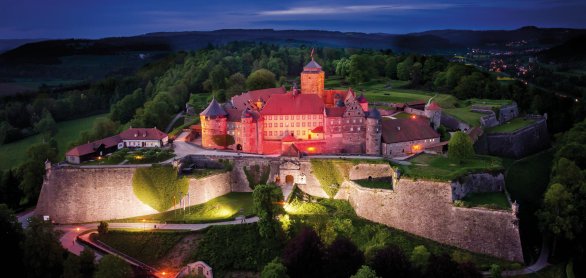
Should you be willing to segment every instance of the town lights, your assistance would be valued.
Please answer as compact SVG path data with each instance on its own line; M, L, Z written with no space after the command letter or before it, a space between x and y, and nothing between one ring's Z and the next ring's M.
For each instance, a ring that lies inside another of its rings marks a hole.
M412 119L416 119L416 115L412 115L411 118Z
M315 147L308 147L307 150L309 152L315 152L316 148L315 150Z

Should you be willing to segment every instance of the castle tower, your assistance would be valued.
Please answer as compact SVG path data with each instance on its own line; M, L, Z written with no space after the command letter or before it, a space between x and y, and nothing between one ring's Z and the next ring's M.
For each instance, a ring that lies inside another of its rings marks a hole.
M366 122L366 154L379 155L381 154L381 138L382 134L381 117L380 112L376 108L372 108L369 112Z
M425 116L429 118L430 120L430 125L431 125L433 129L437 130L439 127L441 123L441 116L442 110L440 106L435 102L431 102L426 105L424 111Z
M206 109L200 113L200 119L202 131L202 146L206 148L224 148L225 146L217 144L224 142L222 141L227 139L221 137L227 135L227 114L226 112L217 101L216 101L214 97Z
M247 109L242 112L241 119L240 131L241 137L241 149L243 152L256 153L262 153L263 149L262 145L263 141L263 128L264 122L258 112Z
M316 94L324 100L324 86L325 74L321 67L313 58L313 50L312 53L312 60L308 64L304 66L303 71L301 74L301 92L304 94Z

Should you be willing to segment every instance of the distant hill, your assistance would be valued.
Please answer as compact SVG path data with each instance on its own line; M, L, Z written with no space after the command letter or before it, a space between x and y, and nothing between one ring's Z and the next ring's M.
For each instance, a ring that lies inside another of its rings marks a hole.
M46 40L48 39L0 39L0 53L2 53L28 43Z
M559 62L575 62L582 61L586 60L586 35L583 36L575 37L562 44L541 52L539 55L542 59L546 61Z

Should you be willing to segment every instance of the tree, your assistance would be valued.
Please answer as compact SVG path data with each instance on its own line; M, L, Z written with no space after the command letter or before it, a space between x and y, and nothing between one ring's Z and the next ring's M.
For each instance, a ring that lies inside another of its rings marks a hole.
M80 262L80 273L82 277L89 278L93 277L93 276L95 269L95 254L92 250L88 248L84 248L84 249L80 254L79 258Z
M394 245L389 245L377 251L371 263L372 268L376 271L377 275L384 278L389 277L410 277L414 276L414 270L409 260L400 248Z
M381 277L377 276L375 271L368 266L364 265L358 270L358 271L355 275L349 276L352 278L379 278Z
M450 256L446 253L439 255L430 255L426 273L426 277L441 277L452 278L450 277L456 278L460 277L459 272L458 264L452 260Z
M22 271L23 261L23 252L20 245L24 238L22 227L15 215L13 211L8 208L5 204L0 204L0 247L0 253L2 257L4 268L1 270L6 273L19 273Z
M308 227L304 227L298 234L287 243L283 252L283 264L288 268L288 273L292 278L301 277L320 277L322 273L323 253L323 244L315 231Z
M224 135L214 135L212 136L212 140L216 145L221 147L226 148L231 145L235 144L235 140L233 136L228 134Z
M275 258L275 259L267 264L263 269L261 273L261 278L288 278L287 272L287 268L283 265L279 258Z
M119 124L115 122L108 118L101 117L101 118L96 119L92 127L93 139L100 139L108 137L114 135L118 133L119 125Z
M344 237L338 237L325 249L325 257L324 272L327 273L329 277L339 277L343 278L348 277L355 273L364 263L364 255L356 246L352 241Z
M18 174L21 178L20 182L19 187L23 194L23 198L21 201L22 204L27 204L31 203L36 202L43 182L43 176L45 173L44 164L41 162L29 160L21 165L18 169Z
M423 80L422 71L422 64L418 62L415 62L411 68L410 73L410 75L411 85L416 86L421 84Z
M355 54L350 57L349 70L348 77L348 81L354 84L358 84L364 82L369 81L372 77L376 75L372 66L372 60L369 55L365 54Z
M63 268L63 278L79 278L84 277L81 275L80 268L80 258L76 255L70 253L67 255L67 259L64 261Z
M280 226L276 216L284 210L279 204L282 200L283 196L281 188L273 184L268 185L258 185L254 188L253 195L253 204L255 213L259 217L258 226L260 235L265 238L273 238L279 233Z
M414 61L413 62L413 57L410 56L401 62L397 64L397 76L399 80L402 80L406 81L410 79L413 65Z
M543 229L554 235L554 246L552 252L555 253L555 250L557 239L561 237L568 239L574 239L576 230L580 227L581 222L578 218L574 196L570 190L566 186L559 183L554 183L545 192L543 208L538 212L538 216Z
M463 132L459 131L452 135L448 144L448 156L449 158L460 162L464 159L470 158L474 155L474 151L472 142L469 136Z
M109 229L108 227L108 223L104 221L101 221L98 226L97 229L99 234L101 235L105 235L107 234Z
M238 72L229 77L227 81L226 98L229 99L233 96L234 96L243 92L246 90L246 79L242 73Z
M246 81L246 87L250 90L255 90L275 87L276 81L275 74L270 71L266 69L260 69L255 71L250 74Z
M410 259L414 266L418 267L421 271L425 271L425 270L427 266L430 255L430 253L425 246L421 245L414 247Z
M63 259L66 251L62 247L57 234L53 229L51 223L44 221L37 217L32 217L28 227L25 231L25 238L22 243L22 247L24 252L24 257L23 262L27 277L57 277L61 276L63 268Z
M44 109L42 114L42 118L34 125L35 130L41 134L45 142L47 141L57 133L57 125L51 114L48 110Z
M97 267L94 277L97 278L121 278L132 277L133 273L132 269L129 264L128 264L123 260L113 255L105 255L100 261Z
M19 207L20 201L23 196L22 192L19 187L20 181L18 177L15 169L10 169L2 173L0 180L0 203L4 203L10 208L15 209Z

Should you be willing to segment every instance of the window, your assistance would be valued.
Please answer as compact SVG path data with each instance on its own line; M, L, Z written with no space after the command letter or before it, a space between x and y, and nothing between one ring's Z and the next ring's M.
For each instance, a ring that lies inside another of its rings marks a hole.
M296 115L296 119L299 120L300 118L300 116L298 115Z
M361 128L359 127L357 127L357 131L360 131Z
M360 119L359 122L362 123L362 119Z
M348 124L350 123L349 119L345 122Z
M330 124L333 125L334 123L333 119L332 121L331 119Z
M280 126L281 127L283 127L283 123L281 121Z
M304 135L306 135L306 131L304 129L302 133Z
M350 131L354 131L354 128L352 127L350 127Z
M273 134L273 132L271 131L269 131L269 136L272 136Z
M281 114L279 117L280 120L283 120L283 116Z
M289 122L286 122L285 125L287 127L289 127Z
M300 123L298 121L296 124L296 127L300 127Z
M356 123L356 120L354 119L353 118L352 123Z
M285 115L285 120L288 120L289 116L288 118L288 115Z
M302 114L302 119L305 120L305 117L307 116L303 115Z
M271 127L272 127L272 123L269 123L268 126Z
M306 123L304 122L302 122L302 127L305 127L306 125Z

